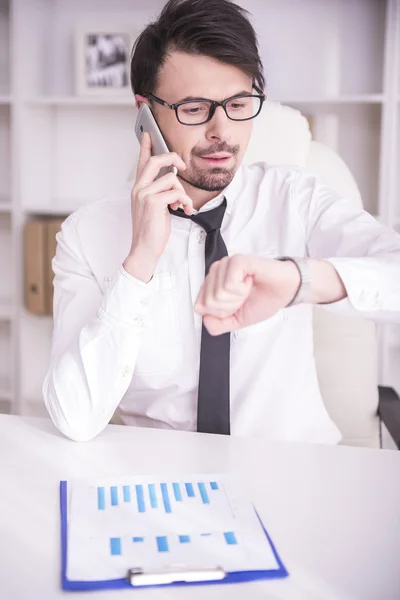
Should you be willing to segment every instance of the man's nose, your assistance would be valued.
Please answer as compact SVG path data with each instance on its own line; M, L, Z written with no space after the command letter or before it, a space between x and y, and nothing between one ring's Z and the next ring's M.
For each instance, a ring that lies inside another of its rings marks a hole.
M229 128L230 121L222 106L217 106L213 116L208 124L207 137L211 138L215 138L227 140Z

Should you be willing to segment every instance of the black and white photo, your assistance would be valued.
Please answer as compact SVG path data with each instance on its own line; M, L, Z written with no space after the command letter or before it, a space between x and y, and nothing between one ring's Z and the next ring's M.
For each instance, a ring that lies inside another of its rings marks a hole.
M78 36L76 69L77 89L78 94L96 94L111 93L119 94L129 93L130 89L129 80L129 60L132 43L132 36L126 32L84 32Z

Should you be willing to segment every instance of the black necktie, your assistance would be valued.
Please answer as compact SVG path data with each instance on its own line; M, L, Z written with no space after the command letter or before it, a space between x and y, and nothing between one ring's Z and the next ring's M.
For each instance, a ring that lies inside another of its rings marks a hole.
M230 404L229 397L230 385L230 334L228 333L217 336L211 336L203 324L201 339L200 364L197 417L197 431L207 433L230 434ZM182 209L175 211L169 208L171 214L181 217L190 219L202 227L207 235L205 245L205 274L206 276L212 263L219 260L228 254L227 249L220 230L227 203L225 198L223 203L215 209L189 216L184 213Z

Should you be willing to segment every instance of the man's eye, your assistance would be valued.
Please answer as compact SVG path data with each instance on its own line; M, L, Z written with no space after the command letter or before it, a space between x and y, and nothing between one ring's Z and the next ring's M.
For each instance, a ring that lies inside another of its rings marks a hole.
M197 114L205 110L205 108L201 106L190 106L192 107L187 107L183 109L186 114Z

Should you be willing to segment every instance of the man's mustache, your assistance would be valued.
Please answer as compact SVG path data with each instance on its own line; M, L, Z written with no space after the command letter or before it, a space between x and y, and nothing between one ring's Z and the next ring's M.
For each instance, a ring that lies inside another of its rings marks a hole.
M212 154L220 153L224 152L232 155L236 155L240 149L239 145L230 146L224 142L222 143L216 143L206 149L201 149L193 148L192 154L196 156L203 157Z

